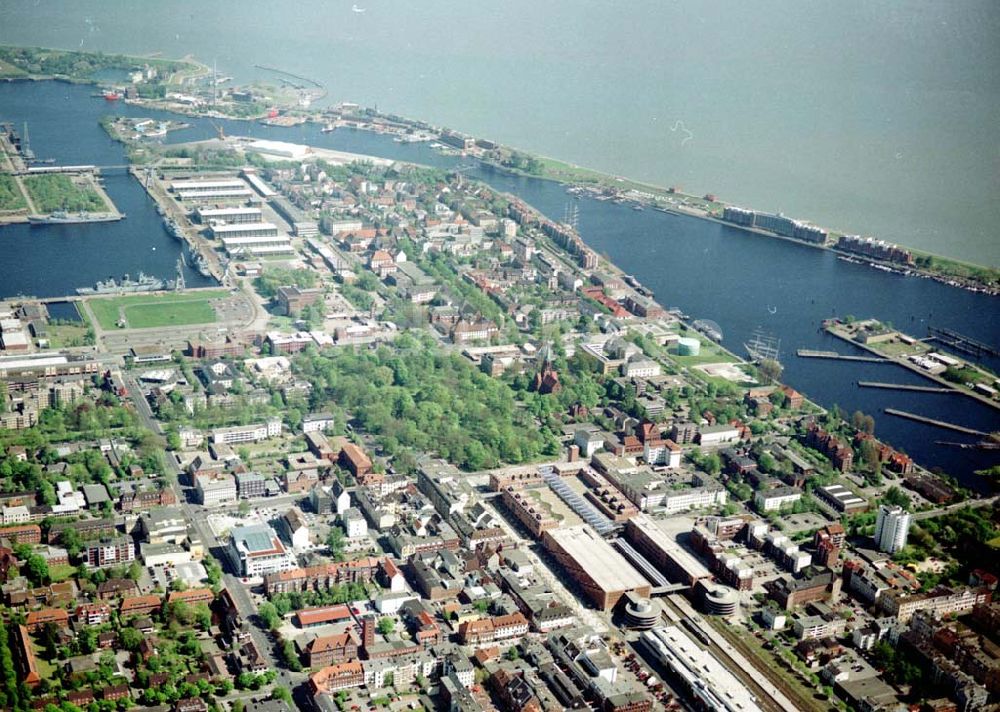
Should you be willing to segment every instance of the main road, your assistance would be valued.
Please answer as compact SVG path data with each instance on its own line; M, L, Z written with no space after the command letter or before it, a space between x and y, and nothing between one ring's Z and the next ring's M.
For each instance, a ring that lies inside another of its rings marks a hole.
M231 594L241 617L250 624L248 628L251 638L265 660L269 669L274 670L279 674L276 681L291 690L301 679L295 679L292 674L275 655L275 642L270 638L270 634L262 629L257 607L245 584L239 577L229 572L233 564L225 554L225 546L215 535L206 520L210 510L188 502L184 493L179 484L180 469L172 461L170 465L174 474L171 485L187 521L192 525L208 553L220 561L223 567L222 582Z
M223 569L222 582L231 594L241 617L250 624L248 628L251 638L265 660L269 669L274 670L279 674L276 681L291 690L302 679L301 675L295 677L274 654L275 643L269 638L270 634L262 629L257 607L245 584L239 577L229 572L232 565L225 553L225 546L216 536L206 521L210 510L188 501L185 490L181 488L179 481L182 471L173 457L165 457L165 463L172 477L167 478L186 519L194 529L209 555L219 560ZM155 433L162 434L160 423L156 420L135 379L130 376L123 376L124 382L136 411L145 426Z
M1000 494L987 498L966 500L946 506L924 511L916 512L911 515L912 520L919 520L937 517L955 511L962 509L980 508L990 506L996 503L1000 498Z

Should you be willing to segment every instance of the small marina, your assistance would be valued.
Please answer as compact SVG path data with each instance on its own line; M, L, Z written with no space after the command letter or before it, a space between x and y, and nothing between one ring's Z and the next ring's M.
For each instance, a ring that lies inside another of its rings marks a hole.
M904 368L939 384L939 388L932 391L916 386L895 389L917 391L954 393L967 396L1000 411L1000 383L995 374L960 358L930 347L921 340L891 328L874 319L849 323L833 319L824 323L824 330L833 336L871 353L885 361ZM873 387L892 388L893 384L876 382Z
M842 354L835 351L828 351L805 349L798 349L795 354L802 358L810 358L836 360L873 363L888 363L889 359L881 357Z

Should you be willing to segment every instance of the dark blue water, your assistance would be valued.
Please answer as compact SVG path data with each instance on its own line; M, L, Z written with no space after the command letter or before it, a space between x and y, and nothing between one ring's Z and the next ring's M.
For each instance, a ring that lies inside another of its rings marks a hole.
M127 218L119 222L47 226L11 225L0 228L0 297L21 294L46 297L74 294L77 287L93 285L97 280L129 274L134 278L139 271L165 279L174 279L181 243L168 235L153 203L135 179L119 169L106 171L103 178L106 192ZM109 138L98 122L106 114L150 115L128 107L91 97L94 88L56 82L0 83L0 121L12 121L20 132L27 120L31 146L39 159L54 158L59 165L90 164L118 167L126 163L123 146ZM187 286L202 286L215 283L184 267Z
M78 310L75 302L56 302L47 305L47 310L51 319L64 321L81 322L82 318Z
M254 67L264 64L318 80L330 90L327 99L371 105L610 173L720 196L731 202L808 219L832 228L868 234L922 249L999 266L1000 172L996 148L1000 143L1000 3L990 0L952 2L875 0L737 2L733 0L507 0L503 3L438 0L358 3L366 13L351 12L352 0L298 0L292 3L233 0L151 2L58 0L3 0L0 4L0 43L181 58L190 54L242 84L256 80L277 84L279 75ZM458 18L462 30L433 41Z
M797 348L855 351L851 346L819 331L820 321L834 315L878 318L921 338L929 325L947 327L987 343L1000 344L1000 300L920 279L896 276L837 260L832 253L760 236L702 220L650 211L638 212L609 203L583 199L579 201L581 235L590 245L655 291L658 302L719 323L725 333L724 345L738 353L755 329L761 328L781 339L786 382L824 406L863 411L877 416L877 434L927 467L939 467L969 486L984 486L971 472L1000 462L997 454L940 447L934 441L972 442L973 438L881 414L882 408L893 407L987 431L1000 429L999 412L960 396L860 389L858 379L927 385L925 380L897 366L804 359L793 356ZM22 292L43 295L65 294L104 275L141 269L165 277L171 276L179 245L166 235L153 206L134 178L107 178L108 191L130 218L116 225L94 226L95 235L48 233L47 229L5 228L0 232L4 252L0 265L0 296ZM107 103L90 97L91 89L52 83L0 85L0 119L31 122L32 145L40 156L54 156L62 163L90 162L105 164L122 163L122 147L108 139L96 122L106 112L165 118L166 114ZM342 129L325 135L313 124L289 128L268 127L245 121L220 121L227 134L265 137L443 167L455 165L456 159L439 155L424 144L397 144L388 136ZM561 218L569 199L562 186L548 181L510 176L484 166L468 174L521 197L553 218ZM171 143L214 137L216 130L208 120L186 119L193 127L170 135ZM987 364L996 370L1000 365L995 359Z

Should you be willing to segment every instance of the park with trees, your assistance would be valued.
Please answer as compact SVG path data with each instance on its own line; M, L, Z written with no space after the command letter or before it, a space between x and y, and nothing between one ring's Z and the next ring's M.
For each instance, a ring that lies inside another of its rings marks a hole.
M540 425L531 413L520 407L510 386L477 370L458 354L444 353L428 334L402 334L390 345L380 345L375 351L343 349L331 354L305 353L295 359L296 370L314 384L312 407L323 408L333 404L350 412L361 428L374 436L386 455L393 456L405 451L434 452L466 470L477 470L505 463L527 462L559 452L555 433Z

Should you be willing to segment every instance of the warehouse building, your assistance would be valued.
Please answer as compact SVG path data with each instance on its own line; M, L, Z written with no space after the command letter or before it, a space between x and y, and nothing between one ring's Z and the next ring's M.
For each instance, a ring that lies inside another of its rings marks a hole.
M238 224L259 223L263 222L262 211L259 207L239 207L213 208L207 207L200 207L195 210L195 216L200 223L208 225L214 223Z
M682 547L676 540L675 536L665 530L648 514L640 514L627 521L625 532L626 540L655 566L672 580L694 586L698 581L711 579L711 573L697 558Z
M599 536L589 525L581 525L550 530L543 532L543 543L569 575L582 589L587 598L600 610L611 611L627 592L633 591L641 596L649 597L652 585L606 541Z
M831 506L838 512L850 515L868 510L868 502L851 490L839 484L827 486L816 488L814 494Z
M262 139L253 141L246 146L246 150L261 154L294 160L303 160L312 154L312 150L309 146L280 141Z
M214 224L210 226L209 231L210 236L216 238L255 237L274 237L279 235L277 226L269 222L242 222L231 224Z
M302 237L310 237L319 235L318 223L311 219L301 210L292 204L285 198L281 196L275 196L270 201L271 207L284 219L291 225L294 235Z
M288 254L294 254L288 235L277 235L271 236L255 235L253 236L227 236L221 237L221 242L229 255L250 254L257 256Z
M211 190L197 191L191 191L187 190L179 191L175 194L182 200L245 200L253 196L253 192L248 188L244 187L242 188L220 188Z
M190 194L211 193L220 190L244 189L248 188L247 184L240 178L216 178L214 179L192 179L176 180L171 182L170 187L171 191L177 193L185 192Z

